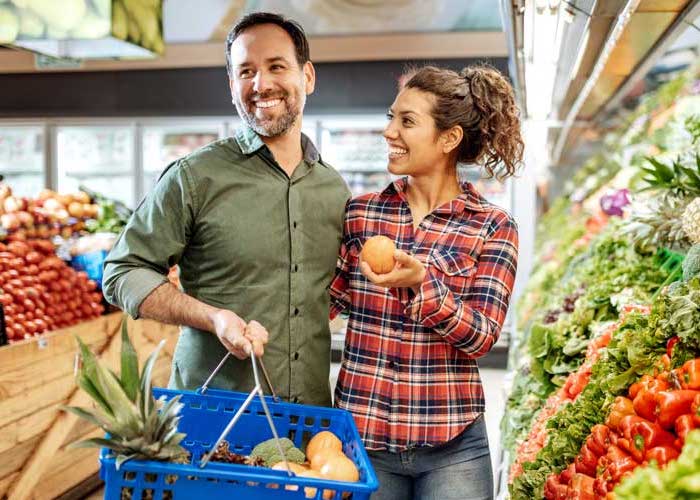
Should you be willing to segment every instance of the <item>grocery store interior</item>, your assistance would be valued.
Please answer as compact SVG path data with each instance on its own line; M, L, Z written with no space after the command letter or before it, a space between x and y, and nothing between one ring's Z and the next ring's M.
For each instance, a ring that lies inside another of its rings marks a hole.
M485 396L485 415L493 475L493 499L700 499L700 0L79 0L0 0L0 499L183 499L206 493L214 498L368 498L377 485L361 440L341 443L359 476L352 484L324 490L332 476L248 473L249 461L203 467L133 458L123 463L99 447L105 434L121 434L104 420L65 407L94 408L122 418L89 377L96 361L113 370L122 395L141 407L142 435L152 395L131 394L124 373L132 369L122 349L122 312L101 293L104 260L135 211L153 190L167 166L215 141L233 136L243 123L232 102L225 60L225 39L231 27L246 14L272 11L297 21L306 30L317 83L304 108L302 130L355 196L381 191L398 177L388 172L387 114L407 70L429 64L455 70L486 63L508 77L519 109L525 150L520 170L503 181L488 176L480 164L459 164L457 173L490 203L507 211L518 225L518 264L508 312L496 343L477 363ZM147 374L155 388L168 385L179 327L142 318L127 324L139 370L160 349ZM331 320L330 387L335 386L344 356L347 315ZM176 431L175 404L153 412L170 440ZM256 406L260 427L267 432L266 406ZM97 448L71 446L82 439L96 439ZM220 422L231 420L235 409L225 408ZM77 336L93 354L78 353ZM287 434L301 448L302 432ZM304 436L307 466L315 468ZM276 422L285 416L270 403ZM177 284L176 265L169 276Z

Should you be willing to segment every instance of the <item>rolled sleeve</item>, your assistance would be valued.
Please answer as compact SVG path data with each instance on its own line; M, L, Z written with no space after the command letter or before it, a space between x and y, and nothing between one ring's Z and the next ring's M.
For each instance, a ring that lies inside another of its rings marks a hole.
M409 294L404 302L404 314L424 326L432 329L440 335L443 339L469 356L475 358L485 355L497 340L507 313L509 301L515 278L517 263L517 228L512 219L507 218L494 224L495 228L492 235L485 243L479 259L473 283L467 296L461 297L456 294L428 269L424 280L415 295Z
M192 182L186 169L186 163L181 160L169 166L145 200L136 210L105 261L103 280L103 292L107 301L119 307L136 319L141 303L154 289L167 282L167 273L172 266L178 263L186 247L195 210L195 200L191 190Z

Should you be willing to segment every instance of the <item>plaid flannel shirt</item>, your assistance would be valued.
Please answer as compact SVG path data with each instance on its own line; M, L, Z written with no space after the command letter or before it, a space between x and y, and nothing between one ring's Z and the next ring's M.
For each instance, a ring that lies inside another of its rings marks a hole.
M415 231L404 191L408 180L404 178L390 184L384 191L354 198L347 203L343 239L335 277L330 286L332 317L349 307L349 319L342 362L335 394L336 405L352 413L367 449L396 452L415 447L440 445L454 438L484 412L484 395L476 360L487 353L497 340L506 315L516 272L518 236L516 224L505 211L489 203L468 183L463 183L461 195L428 214ZM389 289L372 284L359 271L358 256L365 240L379 233L394 240L398 248L414 256L427 266L426 276L417 293L409 288Z

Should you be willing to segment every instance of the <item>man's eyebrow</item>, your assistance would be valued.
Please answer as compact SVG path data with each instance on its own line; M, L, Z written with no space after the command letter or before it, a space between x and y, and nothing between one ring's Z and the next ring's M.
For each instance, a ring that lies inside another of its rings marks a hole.
M269 64L276 62L281 62L288 63L288 61L285 57L281 56L278 56L274 57L268 58L264 61ZM249 61L245 61L235 66L238 68L248 67L254 65Z

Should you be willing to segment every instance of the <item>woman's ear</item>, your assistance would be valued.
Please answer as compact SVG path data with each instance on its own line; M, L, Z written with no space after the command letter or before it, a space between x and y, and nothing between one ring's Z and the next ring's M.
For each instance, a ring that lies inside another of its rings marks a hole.
M454 149L458 147L461 142L463 138L463 130L461 126L456 125L441 133L441 139L443 143L443 152L447 154L451 153Z

